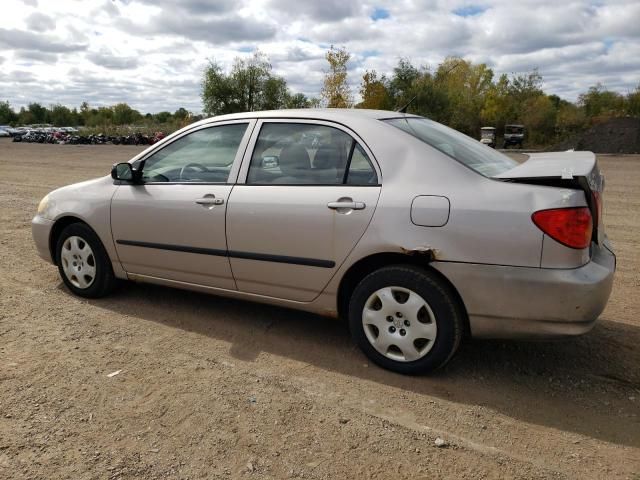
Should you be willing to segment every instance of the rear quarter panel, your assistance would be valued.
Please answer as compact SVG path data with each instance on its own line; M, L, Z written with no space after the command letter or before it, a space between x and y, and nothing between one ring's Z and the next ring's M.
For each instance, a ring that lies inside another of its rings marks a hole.
M382 171L382 189L378 206L368 229L339 272L326 289L329 294L336 292L341 277L353 263L367 256L382 252L406 253L412 251L431 250L438 261L531 267L540 267L544 233L531 221L531 215L535 210L586 205L584 194L577 190L505 182L486 178L407 134L378 121L379 126L372 125L365 131L358 131L374 153ZM450 204L450 215L446 224L439 227L418 226L411 222L410 210L413 199L420 195L434 195L448 197Z

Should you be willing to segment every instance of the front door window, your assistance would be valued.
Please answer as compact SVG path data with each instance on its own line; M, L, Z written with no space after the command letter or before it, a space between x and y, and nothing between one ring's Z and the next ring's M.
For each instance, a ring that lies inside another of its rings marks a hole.
M228 179L239 146L247 128L247 123L238 123L201 129L180 138L155 153L145 161L143 169L143 179L144 183L169 182L226 183Z

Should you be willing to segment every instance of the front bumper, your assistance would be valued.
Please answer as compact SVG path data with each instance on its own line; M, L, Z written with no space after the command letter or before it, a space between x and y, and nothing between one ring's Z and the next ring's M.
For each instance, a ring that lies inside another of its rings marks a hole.
M557 269L435 262L431 264L440 271L453 283L463 300L469 316L471 335L477 338L547 338L580 335L588 332L604 309L610 296L617 259L606 241L603 246L594 246L590 262L576 269Z
M32 236L39 256L50 263L54 263L50 253L49 242L51 230L54 223L52 220L46 219L37 214L32 221Z

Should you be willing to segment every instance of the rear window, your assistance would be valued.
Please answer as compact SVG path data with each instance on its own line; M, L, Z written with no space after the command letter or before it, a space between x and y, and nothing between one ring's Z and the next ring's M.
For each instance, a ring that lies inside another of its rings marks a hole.
M382 120L396 127L415 137L484 176L491 177L506 172L519 164L507 156L491 148L484 145L478 141L444 125L424 118L414 117L407 117Z

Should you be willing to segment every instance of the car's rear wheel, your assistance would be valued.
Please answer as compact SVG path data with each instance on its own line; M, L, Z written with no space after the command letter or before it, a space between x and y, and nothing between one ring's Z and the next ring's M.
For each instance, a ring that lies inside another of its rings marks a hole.
M355 287L349 303L349 327L354 340L371 360L382 367L404 374L417 374L430 372L446 364L457 350L463 334L464 312L450 287L435 274L424 269L412 266L397 265L380 268L367 276Z
M114 288L116 280L107 254L99 238L91 228L82 223L74 223L64 228L56 243L56 260L61 278L67 287L76 295L89 298L98 298L106 295Z

